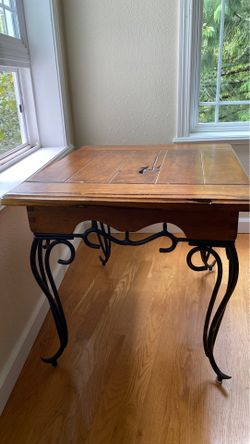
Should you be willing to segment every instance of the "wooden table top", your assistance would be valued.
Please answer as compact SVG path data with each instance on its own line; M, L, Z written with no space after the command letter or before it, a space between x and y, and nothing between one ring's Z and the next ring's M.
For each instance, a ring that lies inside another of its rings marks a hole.
M220 203L234 205L241 210L247 210L247 204L249 200L249 181L230 145L224 144L203 144L199 145L166 145L144 146L86 146L74 151L57 161L44 168L4 196L0 204L6 205L123 205L142 205L161 203Z

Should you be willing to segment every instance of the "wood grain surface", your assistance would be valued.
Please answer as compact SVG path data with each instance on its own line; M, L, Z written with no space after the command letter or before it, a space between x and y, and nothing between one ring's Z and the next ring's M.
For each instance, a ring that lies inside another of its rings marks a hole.
M150 204L167 203L174 200L181 203L199 199L204 200L210 199L212 203L217 201L236 204L239 210L247 210L246 206L249 199L249 192L248 179L231 147L225 144L219 145L209 144L184 146L180 145L130 146L83 147L46 167L19 186L4 196L1 203L7 205L37 205L78 204L83 203L87 205L94 203L117 205L133 203L146 205Z
M214 241L233 240L237 237L238 223L238 214L233 205L204 205L198 204L194 205L188 204L183 204L180 211L179 204L169 204L167 208L150 208L99 206L88 206L62 207L56 206L52 207L40 206L28 207L28 215L31 231L35 233L63 233L68 234L72 233L77 225L83 221L88 220L98 220L103 222L122 232L127 231L134 232L140 229L153 224L165 222L177 225L184 233L187 238L195 240L212 240Z
M97 252L82 245L77 252L76 260L70 267L60 289L70 331L69 344L56 369L42 363L39 357L55 350L57 343L52 320L49 313L8 403L0 419L0 444L210 444L249 444L250 437L248 380L249 358L248 336L249 260L248 239L247 235L239 235L237 242L240 264L239 282L228 306L217 341L215 354L222 369L229 372L234 378L218 386L215 382L215 376L203 351L202 332L205 313L216 276L215 272L196 273L188 268L185 262L188 246L181 243L171 254L159 254L159 246L167 246L162 239L145 246L134 248L114 246L111 258L105 269L99 264ZM222 288L225 292L227 272L225 272ZM222 254L223 264L227 267L226 256Z

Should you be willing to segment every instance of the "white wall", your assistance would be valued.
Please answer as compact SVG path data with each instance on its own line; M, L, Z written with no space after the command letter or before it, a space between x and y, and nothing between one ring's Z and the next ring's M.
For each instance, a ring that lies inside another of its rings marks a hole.
M0 370L7 361L12 346L27 320L27 313L32 312L41 293L32 276L29 265L29 249L32 239L32 235L29 229L25 208L6 208L0 212L0 265L1 298L0 319L0 339L1 343L0 364Z
M63 0L65 35L67 51L76 146L87 144L132 144L171 143L176 134L176 114L178 63L178 23L179 13L177 0ZM233 144L235 149L245 169L249 170L249 150L246 144L241 145Z
M78 147L85 144L152 144L171 143L176 134L176 111L177 97L179 13L178 8L179 0L63 0L65 35L66 40L75 136L75 145ZM249 149L247 144L234 144L233 146L245 170L249 173ZM245 221L243 230L249 225Z
M32 240L32 235L29 228L25 209L14 207L12 208L6 208L0 212L0 283L1 287L0 296L0 414L25 360L34 337L30 336L31 330L38 314L37 309L41 307L42 294L32 276L29 264L29 259L30 247ZM39 323L36 328L39 329Z
M178 1L174 0L63 0L66 42L67 43L74 125L76 147L85 144L143 144L171 142L175 132L177 75Z

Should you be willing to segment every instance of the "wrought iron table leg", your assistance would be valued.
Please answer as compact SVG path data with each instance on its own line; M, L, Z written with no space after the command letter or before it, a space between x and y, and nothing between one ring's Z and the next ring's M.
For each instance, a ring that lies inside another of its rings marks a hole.
M204 264L209 271L212 271L213 268L216 263L216 260L215 260L211 263L209 265L210 252L208 251L209 252L204 251L204 249L203 248L200 252L201 258Z
M67 245L70 251L70 256L68 260L59 259L58 262L65 265L70 264L73 260L75 256L75 250L73 245L66 239L55 239L51 240L43 237L36 237L35 235L32 245L30 258L31 268L34 276L38 284L47 298L54 320L60 344L58 349L53 356L42 358L44 362L52 364L52 366L56 366L58 358L61 356L68 342L68 334L67 325L63 309L50 267L50 256L53 249L56 245L61 244Z
M67 344L68 338L67 326L63 309L50 268L50 255L55 246L61 244L65 245L69 248L70 254L69 259L65 260L59 259L58 263L66 265L70 264L74 260L75 254L75 249L73 245L70 241L76 238L81 238L89 248L101 249L104 257L100 256L101 263L105 265L110 257L111 251L111 243L113 242L119 245L130 246L140 246L161 237L170 239L171 243L168 247L160 248L160 252L167 253L173 251L180 242L187 242L193 247L189 252L187 256L187 263L192 270L199 271L212 270L215 265L217 265L217 277L207 311L205 321L203 333L203 343L205 352L215 373L219 382L231 378L220 370L214 358L214 346L223 316L228 302L237 283L239 268L237 253L235 247L234 242L226 241L198 241L175 236L168 231L167 223L164 223L162 231L153 234L142 239L136 240L130 239L129 232L125 232L125 239L118 238L111 234L110 226L105 226L102 222L92 221L92 226L83 233L77 234L36 234L33 241L30 258L32 270L35 278L48 300L54 320L60 344L58 349L54 355L50 357L43 358L43 362L50 363L56 367L58 358L61 356ZM221 283L223 274L223 268L221 259L214 247L220 247L225 248L229 264L229 271L227 289L212 319L212 314ZM201 259L203 263L201 266L194 265L192 260L195 253L200 253ZM97 236L97 243L90 241L89 236L95 233Z
M111 254L111 230L109 225L107 225L107 230L102 222L92 221L92 226L95 231L97 235L99 246L101 249L104 257L103 258L100 254L99 258L103 266L105 266L108 261ZM98 224L99 222L100 227L99 229Z
M210 247L206 246L197 246L190 251L187 256L187 263L192 270L199 271L206 269L206 265L202 266L197 266L192 263L192 257L197 252L201 252L201 257L208 254L212 256L217 266L217 277L210 301L208 307L205 320L203 335L203 339L204 349L212 367L217 375L218 382L222 382L223 379L230 379L231 377L222 372L215 361L214 354L214 347L217 336L226 307L237 283L239 270L238 258L235 246L233 242L229 242L226 247L226 251L229 264L228 282L226 291L216 311L212 320L211 319L212 313L221 283L223 274L223 269L222 262L218 253Z

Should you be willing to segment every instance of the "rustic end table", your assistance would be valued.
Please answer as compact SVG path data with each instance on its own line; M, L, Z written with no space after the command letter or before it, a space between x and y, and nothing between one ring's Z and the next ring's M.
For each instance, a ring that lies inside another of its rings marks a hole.
M206 314L203 335L204 349L219 382L230 377L219 369L214 356L214 345L227 304L237 283L239 267L235 241L237 234L239 211L249 211L249 194L248 179L230 145L224 144L198 144L192 145L120 146L86 146L74 151L43 169L4 196L1 202L4 205L19 205L26 206L31 230L34 234L30 258L32 273L48 300L60 342L59 348L53 356L44 358L43 361L56 367L58 359L67 345L68 335L67 325L63 309L50 267L51 252L58 243L69 248L69 259L58 259L60 264L70 264L75 258L75 249L71 241L77 237L82 239L88 247L100 249L102 253L100 257L102 264L106 264L110 256L112 243L128 246L139 246L160 237L169 238L170 247L159 249L163 253L168 253L174 250L180 242L187 242L191 247L187 257L187 264L194 271L212 270L216 266L217 274L215 284ZM216 247L225 249L228 260L229 271L226 291L215 311L214 306L222 279L223 269L222 262ZM162 230L139 240L132 240L130 233L155 223L162 223ZM181 228L186 236L178 237L168 231L168 223L172 223ZM84 221L91 221L91 226L82 233L74 233L75 226ZM111 231L111 227L124 232L124 238L118 237ZM197 252L201 261L199 266L194 264L193 257ZM92 233L96 235L94 243Z

